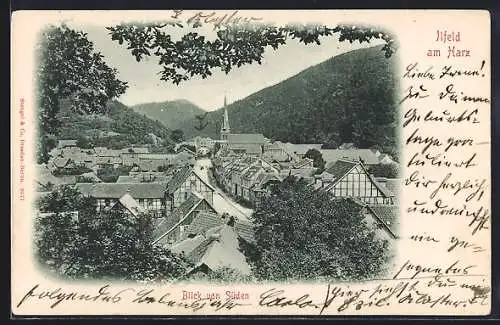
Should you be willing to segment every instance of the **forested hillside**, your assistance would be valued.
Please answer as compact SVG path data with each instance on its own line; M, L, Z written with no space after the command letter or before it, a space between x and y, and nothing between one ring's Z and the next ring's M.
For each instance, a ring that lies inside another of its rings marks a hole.
M315 66L311 67L280 83L264 89L228 106L228 110L232 133L259 132L272 139L297 143L328 143L333 147L344 142L353 142L360 147L366 148L376 145L385 151L396 155L397 147L398 113L396 104L397 82L395 67L398 59L397 55L386 58L381 46L356 50L339 55ZM199 134L217 138L222 118L222 109L210 113L206 120L210 123L201 132L197 130L195 121L188 120L175 128L182 128L188 138Z

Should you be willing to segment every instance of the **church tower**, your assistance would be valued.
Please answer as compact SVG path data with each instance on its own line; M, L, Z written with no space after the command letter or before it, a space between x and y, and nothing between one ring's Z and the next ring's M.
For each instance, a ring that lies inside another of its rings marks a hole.
M224 111L223 122L222 127L220 133L220 139L223 140L227 140L228 136L229 133L230 135L230 130L228 114L227 109L227 103L226 94L224 97Z

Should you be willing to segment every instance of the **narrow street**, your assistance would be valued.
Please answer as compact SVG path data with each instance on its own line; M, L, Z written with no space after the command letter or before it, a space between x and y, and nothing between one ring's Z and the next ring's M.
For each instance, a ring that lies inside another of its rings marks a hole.
M208 174L210 171L209 169L212 165L211 160L207 158L196 160L196 163L194 167L196 173L201 176L204 180L215 188L214 196L213 200L213 204L218 213L227 213L235 216L243 220L248 220L251 215L252 215L253 211L252 209L246 208L237 203L215 184L211 182Z

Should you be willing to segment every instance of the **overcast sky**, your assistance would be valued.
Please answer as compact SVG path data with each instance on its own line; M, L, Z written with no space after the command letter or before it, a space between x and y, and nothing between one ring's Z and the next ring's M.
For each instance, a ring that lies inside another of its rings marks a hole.
M182 82L178 85L160 80L159 74L161 70L156 57L151 57L138 63L124 45L119 45L116 41L112 41L104 26L87 26L72 26L88 33L88 38L95 44L95 49L103 54L109 65L118 69L120 79L128 82L129 88L118 100L127 105L133 105L141 103L156 102L179 99L185 99L208 111L220 108L223 104L224 93L226 92L229 103L243 98L259 90L280 82L292 76L309 67L324 61L336 55L359 48L377 45L377 43L364 44L344 42L338 42L338 37L326 37L321 39L321 45L312 44L306 45L300 44L296 41L290 41L275 51L270 47L265 51L261 66L256 63L231 70L227 75L217 69L214 74L206 79L196 78ZM197 29L202 33L210 37L213 33L209 30ZM186 29L172 28L173 33L185 33Z

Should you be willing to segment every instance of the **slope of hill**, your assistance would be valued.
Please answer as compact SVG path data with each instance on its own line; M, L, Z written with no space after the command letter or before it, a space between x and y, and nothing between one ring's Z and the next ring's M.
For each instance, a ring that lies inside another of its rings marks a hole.
M151 119L159 121L167 127L173 130L177 128L184 123L195 120L195 116L205 113L205 111L194 104L186 100L174 100L176 101L171 101L147 103L130 106L134 111L142 115L143 114Z
M154 121L143 115L137 113L132 109L117 101L110 101L107 105L107 113L102 115L82 115L72 112L67 104L62 104L59 119L62 123L59 139L80 139L84 138L90 141L94 146L109 146L107 147L118 149L137 144L154 144L155 142L153 138L158 137L162 139L163 147L173 147L173 142L170 137L172 132L158 121Z
M344 142L351 142L365 148L377 145L387 152L397 154L397 113L396 98L398 83L395 69L397 54L387 59L379 46L356 50L342 54L309 68L290 78L276 85L266 88L228 106L231 131L235 133L259 132L272 139L297 143L329 143L334 146ZM198 135L218 137L223 111L210 112L206 120L210 123L200 132L194 128L194 123L189 121L180 126L187 137Z

